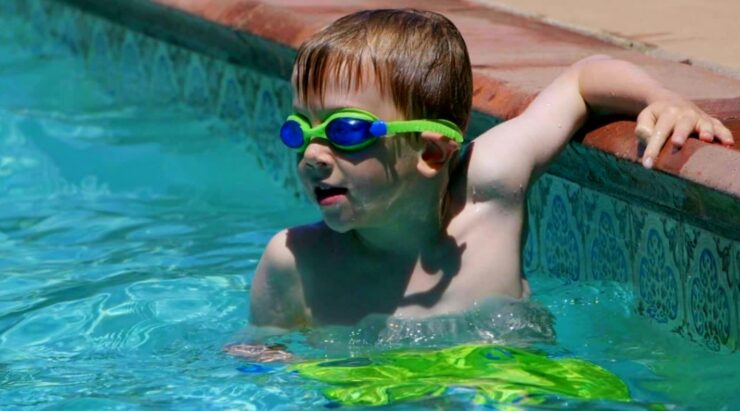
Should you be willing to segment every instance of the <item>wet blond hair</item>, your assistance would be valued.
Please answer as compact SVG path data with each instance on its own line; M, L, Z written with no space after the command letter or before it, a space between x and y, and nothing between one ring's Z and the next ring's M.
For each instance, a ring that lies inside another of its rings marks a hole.
M451 21L438 13L408 9L381 9L356 12L341 18L312 36L299 48L294 67L292 80L297 99L302 103L317 101L322 103L330 79L345 78L340 87L346 87L347 91L357 91L373 75L382 95L390 97L399 111L408 119L445 119L453 122L463 130L467 127L472 104L472 71L466 46L460 33Z

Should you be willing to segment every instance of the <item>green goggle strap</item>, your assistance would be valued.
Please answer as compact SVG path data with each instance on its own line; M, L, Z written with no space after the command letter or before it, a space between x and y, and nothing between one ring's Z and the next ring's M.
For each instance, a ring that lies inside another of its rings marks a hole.
M462 143L464 139L458 127L450 121L438 119L440 120L415 120L388 122L387 125L388 135L415 132L432 132L440 134L457 142Z

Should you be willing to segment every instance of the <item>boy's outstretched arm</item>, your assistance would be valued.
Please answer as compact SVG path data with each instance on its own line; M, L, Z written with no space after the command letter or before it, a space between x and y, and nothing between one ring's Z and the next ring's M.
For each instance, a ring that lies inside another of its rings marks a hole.
M253 334L275 335L305 325L305 306L302 287L295 264L295 259L286 244L287 230L283 230L275 235L267 245L255 273L250 292L250 326ZM292 356L284 345L276 344L265 345L259 342L260 338L248 338L248 342L228 345L223 349L230 354L245 358L251 361L262 362L285 361L290 360Z
M702 140L710 142L717 138L721 143L730 145L734 143L731 132L717 120L708 115L688 100L662 86L641 69L633 64L603 56L592 56L576 63L558 77L538 95L521 115L490 130L475 140L475 155L472 159L468 172L473 184L485 186L488 181L517 186L528 184L531 176L542 170L560 151L579 127L584 123L589 109L604 112L637 115L636 135L646 146L642 160L644 167L651 168L661 148L669 137L674 145L681 146L692 132L697 132ZM501 159L500 164L494 164L486 158Z

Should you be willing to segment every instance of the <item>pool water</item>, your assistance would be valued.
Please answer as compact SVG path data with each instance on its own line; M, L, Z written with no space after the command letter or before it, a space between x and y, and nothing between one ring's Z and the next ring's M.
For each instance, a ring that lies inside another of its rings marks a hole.
M262 249L272 235L283 227L316 220L317 212L282 188L260 166L245 140L229 123L198 109L143 93L112 94L83 63L39 36L29 25L11 19L0 34L0 404L2 408L57 409L298 409L331 407L318 386L275 364L256 374L251 364L223 353L225 344L242 341L259 332L248 327L249 284ZM577 357L596 363L624 379L635 402L588 404L555 400L544 407L627 409L643 409L659 403L680 409L732 409L740 407L740 355L711 352L674 333L658 330L635 312L633 291L616 282L568 284L534 273L530 280L536 297L525 303L496 302L464 315L422 322L370 319L354 327L328 327L267 338L287 345L299 358L343 357L406 347L442 347L475 340L537 347L556 357ZM397 405L398 409L474 409L466 392L453 392L444 398Z

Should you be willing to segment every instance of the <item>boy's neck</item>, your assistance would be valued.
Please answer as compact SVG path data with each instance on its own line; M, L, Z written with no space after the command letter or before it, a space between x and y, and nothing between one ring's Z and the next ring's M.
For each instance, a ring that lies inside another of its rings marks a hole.
M402 210L397 210L385 220L382 225L359 228L352 231L361 247L365 248L367 252L409 256L415 255L434 246L439 240L442 229L440 218L440 203L438 194L434 193L426 198L417 195L413 201L406 204Z

